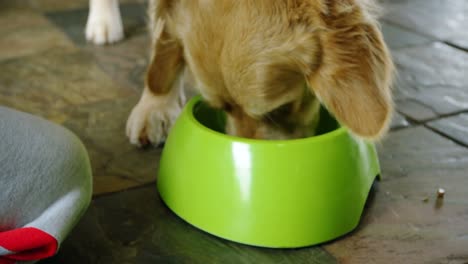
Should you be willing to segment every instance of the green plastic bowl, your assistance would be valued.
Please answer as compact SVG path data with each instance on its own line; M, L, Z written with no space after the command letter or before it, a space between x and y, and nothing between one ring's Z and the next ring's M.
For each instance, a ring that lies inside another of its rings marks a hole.
M319 135L303 139L285 140L255 140L230 136L222 133L226 117L222 112L211 109L197 97L188 102L172 129L167 139L161 158L157 184L162 199L173 212L189 223L198 228L219 237L245 244L276 248L292 248L308 246L331 240L350 232L358 225L371 185L380 171L379 164L374 145L351 136L345 128L341 126L322 108Z

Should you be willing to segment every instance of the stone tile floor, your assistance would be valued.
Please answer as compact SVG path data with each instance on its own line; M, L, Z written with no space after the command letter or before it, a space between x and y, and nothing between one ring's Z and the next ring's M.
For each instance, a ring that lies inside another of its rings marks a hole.
M382 28L398 68L398 80L394 91L397 111L389 137L378 146L384 180L376 183L359 227L346 237L319 246L292 250L263 249L241 245L216 238L193 228L172 214L160 201L154 185L161 149L138 150L128 144L124 134L126 117L139 96L146 63L147 47L144 19L145 3L140 0L121 1L127 39L123 42L109 47L96 47L85 42L83 37L87 0L68 1L52 0L26 0L12 1L0 0L0 104L42 116L69 128L83 140L90 154L94 175L94 200L85 216L62 246L58 255L41 263L448 263L468 263L468 33L468 0L383 0L385 13L382 19ZM437 200L435 193L440 186L447 191L444 201Z

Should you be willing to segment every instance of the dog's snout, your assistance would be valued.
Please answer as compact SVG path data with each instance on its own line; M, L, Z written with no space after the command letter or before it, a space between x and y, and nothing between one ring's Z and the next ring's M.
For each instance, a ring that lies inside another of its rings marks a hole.
M255 139L259 139L264 137L259 132L259 120L253 118L248 115L240 108L229 105L228 109L226 110L227 116L226 133L236 136Z

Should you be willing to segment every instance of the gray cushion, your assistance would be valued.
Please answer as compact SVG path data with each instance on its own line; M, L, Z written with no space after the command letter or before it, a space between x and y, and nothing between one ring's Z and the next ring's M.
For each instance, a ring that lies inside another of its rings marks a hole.
M35 227L55 237L60 244L85 211L91 200L92 190L91 168L87 153L83 145L78 138L67 129L35 116L3 107L0 107L0 232L23 227Z

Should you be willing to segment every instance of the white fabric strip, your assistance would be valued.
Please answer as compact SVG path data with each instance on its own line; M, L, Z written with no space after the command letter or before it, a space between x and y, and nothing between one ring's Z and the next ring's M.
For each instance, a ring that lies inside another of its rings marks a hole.
M12 254L15 252L12 252L0 246L0 256Z

